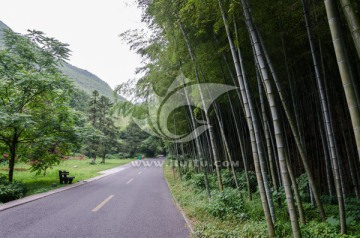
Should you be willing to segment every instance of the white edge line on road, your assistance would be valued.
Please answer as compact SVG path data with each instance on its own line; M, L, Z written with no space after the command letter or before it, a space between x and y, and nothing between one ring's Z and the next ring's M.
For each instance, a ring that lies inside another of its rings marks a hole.
M96 207L92 210L92 212L96 212L100 209L115 196L113 195L111 195L107 198Z
M140 174L143 172L141 171L139 172L137 173Z
M133 180L133 178L130 179L130 180L125 183L128 184L132 182Z

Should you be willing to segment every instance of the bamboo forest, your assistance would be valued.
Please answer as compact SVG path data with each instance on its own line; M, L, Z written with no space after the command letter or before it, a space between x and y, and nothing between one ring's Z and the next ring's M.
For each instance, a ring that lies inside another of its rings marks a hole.
M151 28L151 33L135 30L122 33L120 38L142 57L144 65L137 72L143 76L137 83L129 82L116 88L119 94L126 92L133 97L133 101L117 104L117 110L122 113L129 113L138 118L149 118L148 108L152 101L151 90L163 98L170 98L168 89L183 89L192 85L229 85L235 88L213 97L211 106L206 106L205 97L212 97L213 90L203 87L191 91L183 90L184 105L177 106L169 113L166 124L167 130L176 135L196 134L190 141L178 141L167 138L163 139L167 153L167 161L172 179L170 187L186 213L195 224L195 237L356 237L360 236L360 69L360 2L353 0L250 1L240 0L138 0L138 6L143 11L142 19ZM196 132L198 126L211 125L202 133ZM198 103L188 103L193 98L200 98ZM174 86L173 81L182 78L182 82ZM149 127L157 127L153 121Z

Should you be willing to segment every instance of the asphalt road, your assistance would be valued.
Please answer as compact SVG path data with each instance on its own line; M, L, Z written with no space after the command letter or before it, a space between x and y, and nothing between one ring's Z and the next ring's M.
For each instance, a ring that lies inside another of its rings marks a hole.
M0 212L0 238L54 238L58 237L77 238L144 238L180 238L189 237L189 231L181 214L174 205L161 168L156 166L126 166L129 167L124 170L96 181L77 187L28 203Z

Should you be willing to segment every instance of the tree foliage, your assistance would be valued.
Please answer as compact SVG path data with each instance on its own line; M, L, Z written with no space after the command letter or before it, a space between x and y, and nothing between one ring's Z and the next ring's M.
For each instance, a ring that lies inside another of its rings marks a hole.
M4 34L4 47L0 52L0 139L1 143L7 147L7 151L10 155L9 170L9 180L12 181L15 158L22 158L32 162L32 169L38 172L44 171L59 160L63 154L70 150L75 138L73 111L68 106L69 95L72 91L72 83L57 70L57 64L68 57L69 53L67 46L52 38L46 37L42 32L32 31L25 37L8 30Z

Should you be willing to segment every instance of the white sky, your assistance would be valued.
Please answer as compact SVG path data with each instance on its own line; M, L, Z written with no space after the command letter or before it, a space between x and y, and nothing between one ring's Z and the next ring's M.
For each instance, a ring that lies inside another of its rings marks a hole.
M146 27L141 21L141 10L137 8L135 0L51 0L1 0L0 9L0 20L6 24L16 32L25 34L27 29L34 29L43 31L47 35L69 44L73 54L70 58L70 63L76 66L87 70L93 73L105 81L113 88L119 84L135 77L135 69L140 66L140 58L133 52L129 51L129 46L122 42L118 36L121 33L129 29L142 28Z

